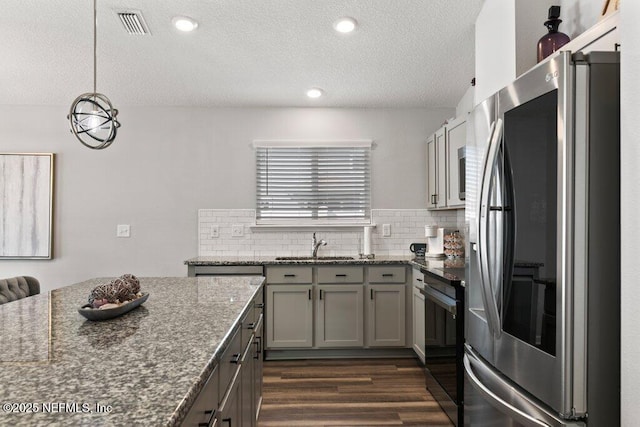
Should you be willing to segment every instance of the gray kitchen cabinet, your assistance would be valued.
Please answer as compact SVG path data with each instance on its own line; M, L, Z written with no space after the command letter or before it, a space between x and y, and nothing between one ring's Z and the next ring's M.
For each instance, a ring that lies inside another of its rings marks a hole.
M407 328L411 328L411 320L406 317L406 309L411 297L406 293L408 269L406 265L375 265L369 266L337 264L308 266L292 265L266 266L267 281L266 322L265 326L266 348L270 354L274 355L283 350L326 349L363 349L369 347L407 347Z
M265 305L264 298L264 291L260 291L254 299L254 334L252 342L253 349L251 355L253 359L253 382L252 386L253 396L253 416L256 426L261 407L263 387L264 344L263 338L264 336L264 309Z
M212 427L232 426L255 427L261 404L263 364L261 344L263 329L264 289L259 289L239 322L230 332L229 342L213 370L181 425L185 427L207 426Z
M466 145L466 115L455 119L448 123L445 128L446 134L446 157L445 162L447 170L446 177L446 207L464 207L464 201L459 198L460 186L464 184L464 172L461 168L458 156L458 150Z
M405 345L405 284L367 284L366 289L368 299L367 322L367 345L370 347L396 347Z
M317 285L316 328L316 339L315 346L320 347L360 347L364 346L363 329L363 284L349 284L345 285L327 284L325 285Z
M413 269L412 303L413 313L413 333L412 346L416 354L424 364L425 359L425 299L423 294L418 291L424 286L423 273L418 269Z
M434 134L429 136L426 142L427 150L427 209L449 209L464 208L464 201L459 198L459 186L464 180L460 173L458 154L458 149L466 145L466 117L461 117L451 121L437 130Z
M216 366L209 377L181 425L185 427L194 427L202 425L209 425L214 426L217 413L218 405L219 372Z
M266 348L309 348L313 346L313 288L311 284L272 285L267 283L266 290L266 319L265 332L267 337Z
M222 427L229 427L242 426L242 412L241 408L242 400L242 395L241 372L239 368L234 372L234 376L221 403L215 419L216 425Z

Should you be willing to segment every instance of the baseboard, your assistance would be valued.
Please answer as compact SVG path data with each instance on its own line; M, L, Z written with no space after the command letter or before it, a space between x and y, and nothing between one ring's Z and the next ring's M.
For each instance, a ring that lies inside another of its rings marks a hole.
M409 348L388 348L383 349L314 349L292 350L265 350L265 360L282 360L305 359L328 359L351 358L418 358L413 349Z

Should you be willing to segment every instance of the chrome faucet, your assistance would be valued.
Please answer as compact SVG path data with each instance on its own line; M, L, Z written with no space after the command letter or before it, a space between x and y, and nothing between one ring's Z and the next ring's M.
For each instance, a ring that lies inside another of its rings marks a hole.
M317 241L316 237L316 233L313 233L312 242L312 256L313 258L317 258L317 253L320 246L326 246L327 242L323 240Z

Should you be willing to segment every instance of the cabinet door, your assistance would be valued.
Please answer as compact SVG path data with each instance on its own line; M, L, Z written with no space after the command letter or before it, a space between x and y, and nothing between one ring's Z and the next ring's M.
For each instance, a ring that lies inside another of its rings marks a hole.
M240 368L241 372L240 378L241 384L241 418L243 427L253 427L256 425L254 404L255 405L253 390L254 384L254 373L255 367L253 336L252 338L244 350Z
M425 347L434 346L440 346L444 345L444 323L445 319L444 310L429 299L426 299L425 304Z
M254 351L253 355L254 361L254 374L253 381L254 417L256 421L257 421L261 407L262 400L263 380L263 366L264 362L263 355L263 317L261 313L258 319L256 325L254 341Z
M364 346L363 331L363 286L356 284L349 285L317 285L318 294L316 316L316 347L360 347Z
M444 127L435 132L435 134L437 171L436 188L436 207L441 208L446 207L446 180L447 174L446 151L447 136L446 129Z
M266 308L267 318L267 324L265 328L267 336L266 348L308 348L313 346L313 314L312 285L267 285L267 304Z
M436 152L435 135L428 138L426 143L427 149L427 198L427 208L436 208L437 206L436 202L437 192L437 161Z
M369 302L367 314L367 345L371 347L380 347L378 346L392 347L405 346L405 285L399 285L376 284L374 285L367 285L368 300Z
M447 207L464 206L464 201L459 198L460 183L464 183L464 171L461 169L458 158L458 150L466 145L466 117L463 116L449 123L446 128L446 139L447 145L446 156L447 176L446 187Z
M425 359L425 300L424 295L421 294L418 289L414 285L413 290L413 338L412 347L422 362L424 363Z

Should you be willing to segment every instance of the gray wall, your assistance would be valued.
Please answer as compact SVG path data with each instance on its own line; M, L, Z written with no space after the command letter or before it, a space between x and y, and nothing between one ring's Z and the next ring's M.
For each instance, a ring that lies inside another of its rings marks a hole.
M183 260L197 255L197 208L254 208L254 156L250 146L252 139L373 139L376 144L372 158L372 203L374 208L412 209L426 207L425 138L446 119L454 115L454 109L273 109L134 108L120 107L121 131L113 145L104 151L94 151L84 147L70 134L65 117L69 107L4 107L0 108L0 152L56 152L54 231L54 259L49 261L0 259L0 277L31 275L39 278L45 291L94 277L108 277L128 273L144 276L186 276ZM131 238L116 238L116 224L131 224Z
M621 385L622 407L622 426L636 426L640 417L640 365L638 361L640 354L640 296L640 269L638 244L640 240L640 191L637 186L640 181L640 170L638 166L640 159L640 129L638 125L638 118L640 114L638 79L640 75L640 13L640 1L625 1L621 6L621 43L622 47L621 66L621 185L621 209L622 297L621 317L622 325L622 359L621 363L622 373Z

